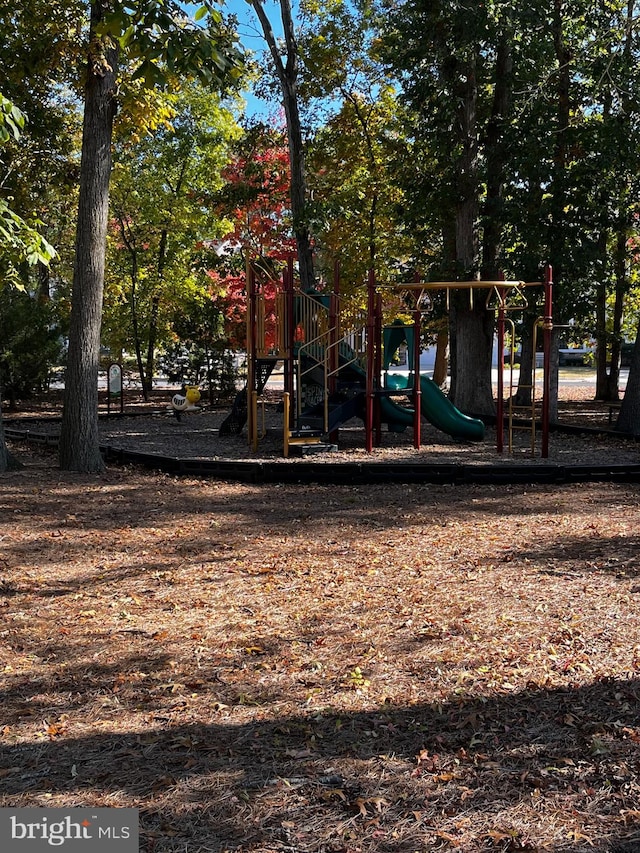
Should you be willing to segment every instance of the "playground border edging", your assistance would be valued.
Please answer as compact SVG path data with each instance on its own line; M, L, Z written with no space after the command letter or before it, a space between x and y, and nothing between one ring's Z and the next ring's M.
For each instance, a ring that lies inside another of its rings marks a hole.
M129 450L112 445L99 445L105 462L123 465L131 464L177 476L200 477L255 484L278 483L313 483L331 485L402 483L453 485L472 484L551 484L597 482L615 482L640 483L640 464L568 465L546 464L519 465L515 464L464 464L447 463L439 464L411 463L284 461L187 459ZM6 427L5 434L9 438L47 447L55 447L58 442L57 436Z
M315 483L323 485L360 485L393 483L438 484L442 485L483 484L503 485L544 483L551 484L593 482L623 482L640 483L640 464L628 465L567 466L563 465L513 465L421 464L326 462L281 462L186 459L129 451L108 445L100 447L105 460L122 464L137 464L153 470L161 470L172 475L211 478L258 484L275 483Z

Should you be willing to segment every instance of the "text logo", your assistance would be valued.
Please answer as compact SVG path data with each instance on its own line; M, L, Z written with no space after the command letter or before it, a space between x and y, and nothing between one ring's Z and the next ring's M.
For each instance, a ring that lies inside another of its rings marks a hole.
M100 808L96 809L80 808L0 808L0 850L10 853L40 853L57 849L69 853L95 853L138 853L138 809Z

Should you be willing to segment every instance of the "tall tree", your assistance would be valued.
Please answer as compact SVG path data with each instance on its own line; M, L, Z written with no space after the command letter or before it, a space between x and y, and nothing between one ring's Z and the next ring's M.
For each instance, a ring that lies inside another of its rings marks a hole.
M60 465L64 469L98 473L105 467L99 449L98 424L98 371L106 244L109 204L109 186L112 159L111 143L116 104L119 51L116 41L99 39L98 30L109 8L104 2L92 2L89 35L90 43L86 75L80 184L67 367L65 378L65 396L59 450Z
M305 165L305 153L298 93L299 53L298 43L290 0L279 0L281 21L283 32L283 42L279 43L275 35L273 26L265 10L263 0L250 0L259 22L272 60L274 71L280 87L286 120L291 171L290 198L294 232L296 240L300 278L303 289L314 288L315 281Z
M208 5L202 7L200 18L209 13L209 30L190 24L178 5L170 0L154 0L141 6L122 4L108 0L95 0L91 4L88 57L84 98L85 106L78 217L67 374L59 453L61 468L96 473L104 468L98 441L97 386L107 227L113 122L117 103L118 73L121 52L136 66L135 75L151 86L162 86L177 75L196 77L217 88L239 77L242 58L233 44L233 36L223 26L221 16Z
M599 121L593 122L596 136L594 146L598 152L600 177L595 192L595 204L599 213L595 298L596 324L595 328L597 377L596 398L613 402L619 398L620 361L625 302L631 286L630 268L634 265L633 239L638 193L638 137L639 125L635 94L638 84L639 65L636 28L634 24L636 4L633 0L614 4L600 0L600 28L603 33L601 48L593 63L594 96L600 103L593 113Z
M435 3L412 0L388 15L384 32L387 62L399 77L412 126L408 134L421 141L421 147L429 152L424 159L435 171L425 179L429 194L436 197L441 239L440 277L472 279L479 275L482 255L479 238L479 219L483 178L481 164L488 160L492 163L491 181L492 202L500 199L501 170L505 154L498 151L501 124L508 120L502 113L508 106L510 65L506 35L498 39L503 24L498 9L491 4L494 20L485 4L467 8L446 0ZM460 408L479 413L492 413L491 360L493 333L493 313L487 310L481 297L470 302L468 291L454 295L450 322L452 374L450 394ZM499 241L493 232L491 250L485 254L485 261L495 262ZM498 68L504 77L498 84ZM441 185L434 191L435 181Z
M335 260L339 260L342 280L341 289L363 287L368 269L375 269L380 281L386 281L415 253L415 242L396 214L404 203L403 192L395 178L398 159L406 144L395 87L391 84L377 51L378 33L368 4L352 4L343 0L306 0L302 6L306 24L300 43L302 62L300 90L310 131L308 156L317 269L330 279Z
M640 323L639 321L626 388L616 426L617 430L635 435L640 435Z

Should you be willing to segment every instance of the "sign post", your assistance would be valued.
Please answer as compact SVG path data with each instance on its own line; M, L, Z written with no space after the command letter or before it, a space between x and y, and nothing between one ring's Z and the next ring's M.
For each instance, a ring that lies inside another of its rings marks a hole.
M111 409L112 399L114 402L119 399L119 413L122 414L124 410L123 377L122 365L118 363L109 364L107 380L107 413L111 414Z

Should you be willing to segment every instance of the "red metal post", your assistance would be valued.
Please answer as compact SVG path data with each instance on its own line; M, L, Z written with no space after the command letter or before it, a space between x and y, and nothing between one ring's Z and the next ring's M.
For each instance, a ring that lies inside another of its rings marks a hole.
M378 293L375 298L374 353L374 391L378 391L380 386L380 380L382 368L382 297ZM380 396L376 393L374 396L374 402L373 409L375 446L381 446L382 442L382 417Z
M496 445L497 453L502 454L504 442L504 357L505 335L505 304L506 292L504 288L499 288L499 302L497 336L498 357L497 358L497 390L496 413Z
M543 458L548 458L549 450L550 404L551 378L551 350L553 323L552 312L552 295L553 285L551 265L547 265L545 269L544 292L545 301L543 331L544 364L543 379L542 422L542 447L541 454Z
M367 452L373 452L373 437L374 391L375 347L375 276L374 271L370 270L368 276L367 322L366 331L366 352L367 358L365 404L365 425L366 447Z

